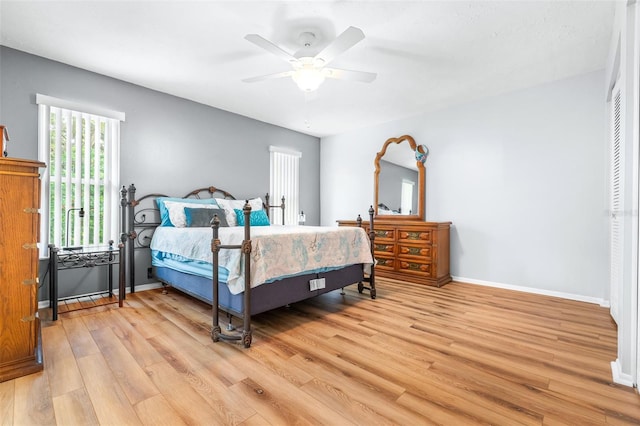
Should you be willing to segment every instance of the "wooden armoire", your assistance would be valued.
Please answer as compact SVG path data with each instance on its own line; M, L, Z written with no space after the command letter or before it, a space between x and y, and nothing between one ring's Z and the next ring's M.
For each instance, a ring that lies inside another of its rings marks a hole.
M39 281L38 268L39 254L37 244L39 239L40 171L46 164L36 161L2 157L0 161L0 382L37 372L43 370L40 321L38 314L38 289Z

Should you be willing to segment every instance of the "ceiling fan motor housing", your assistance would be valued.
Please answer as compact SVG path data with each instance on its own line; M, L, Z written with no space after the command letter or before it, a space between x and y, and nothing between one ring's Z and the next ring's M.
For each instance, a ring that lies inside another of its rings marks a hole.
M302 46L307 48L312 47L316 40L316 35L312 32L302 32L299 36L298 40Z

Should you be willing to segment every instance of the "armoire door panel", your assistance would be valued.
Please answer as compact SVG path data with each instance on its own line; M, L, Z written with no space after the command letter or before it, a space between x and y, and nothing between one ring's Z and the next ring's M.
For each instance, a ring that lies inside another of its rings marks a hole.
M0 381L5 381L39 371L43 369L40 322L37 313L38 264L39 202L39 169L45 166L39 162L10 158L0 158L0 215L3 219L0 223Z

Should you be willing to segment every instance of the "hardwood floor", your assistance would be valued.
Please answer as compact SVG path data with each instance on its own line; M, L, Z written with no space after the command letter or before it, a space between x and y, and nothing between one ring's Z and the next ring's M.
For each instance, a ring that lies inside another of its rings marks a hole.
M0 384L0 424L9 425L247 424L341 424L449 424L544 425L640 424L640 398L633 389L611 383L610 362L616 358L616 331L607 309L591 304L459 283L436 288L379 279L377 300L358 294L353 285L343 297L337 292L255 316L253 346L247 350L234 343L213 343L210 338L210 307L175 291L163 296L159 289L128 295L124 309L113 304L59 314L58 322L44 322L43 334L45 371Z

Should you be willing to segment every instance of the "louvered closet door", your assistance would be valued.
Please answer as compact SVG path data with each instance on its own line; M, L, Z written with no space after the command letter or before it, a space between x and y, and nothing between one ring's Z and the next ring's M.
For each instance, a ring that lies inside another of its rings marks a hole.
M622 102L621 93L617 82L612 91L611 104L611 145L610 154L611 158L610 173L610 300L611 306L610 310L612 318L618 323L621 299L623 272L622 266L623 252L623 212L624 208L623 197L623 141Z

